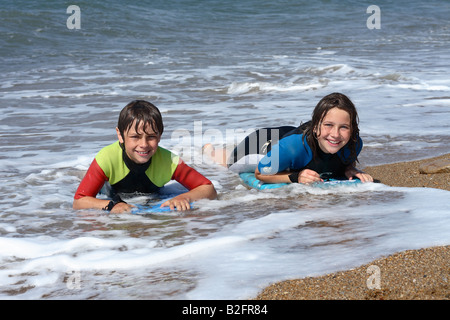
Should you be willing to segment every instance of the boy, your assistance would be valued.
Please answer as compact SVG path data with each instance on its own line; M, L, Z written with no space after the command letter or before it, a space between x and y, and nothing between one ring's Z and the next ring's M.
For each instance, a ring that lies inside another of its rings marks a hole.
M118 141L102 149L94 159L75 193L73 205L73 209L102 209L115 213L130 212L133 206L121 200L118 194L123 193L154 193L171 180L176 180L190 191L179 195L163 203L162 207L168 206L172 209L183 210L190 210L190 202L204 198L215 199L217 195L215 188L209 180L192 168L186 165L180 158L169 151L158 146L164 128L160 112L153 104L142 100L135 100L124 107L119 116L117 131ZM110 184L114 195L113 200L107 200L97 199L96 196L107 180Z

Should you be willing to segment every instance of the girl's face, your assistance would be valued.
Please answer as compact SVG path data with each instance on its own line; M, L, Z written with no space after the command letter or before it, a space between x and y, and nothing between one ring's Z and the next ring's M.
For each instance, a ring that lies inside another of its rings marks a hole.
M142 123L138 128L138 132L136 132L135 127L135 121L133 123L128 131L124 132L124 138L120 133L117 127L116 129L119 141L119 142L124 144L126 153L130 159L134 162L138 164L142 164L148 162L157 150L160 139L160 135L154 132L148 123L145 131Z
M319 125L319 129L315 128L314 131L316 133L317 137L318 144L321 150L325 153L333 154L337 152L349 142L351 135L351 123L350 116L348 112L336 107L329 110Z

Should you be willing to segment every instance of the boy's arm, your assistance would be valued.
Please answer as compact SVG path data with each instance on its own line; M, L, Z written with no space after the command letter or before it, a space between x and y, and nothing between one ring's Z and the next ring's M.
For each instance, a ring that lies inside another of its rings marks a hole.
M169 206L171 210L178 209L176 210L182 211L191 209L191 203L197 200L203 199L207 199L214 200L217 196L216 190L212 184L209 185L201 185L185 193L179 195L163 203L161 207Z
M172 177L172 178L180 183L190 191L179 195L165 202L160 206L164 207L169 205L171 209L177 208L177 210L186 210L190 209L190 203L194 201L206 198L212 200L217 197L217 193L211 181L195 170L187 165L180 159L179 163Z
M94 159L80 184L75 194L73 204L73 209L77 210L82 209L106 209L108 206L111 200L107 200L97 199L96 196L104 184L108 179L101 168ZM116 213L123 212L131 210L132 206L122 202L120 202L115 205L111 211L112 213Z
M110 205L111 200L104 200L95 198L95 197L86 196L79 199L75 199L73 203L73 208L77 210L84 209L89 209L110 210L111 213L118 213L129 212L134 206L124 202L120 202L115 205L113 201L113 207L108 209L109 203Z

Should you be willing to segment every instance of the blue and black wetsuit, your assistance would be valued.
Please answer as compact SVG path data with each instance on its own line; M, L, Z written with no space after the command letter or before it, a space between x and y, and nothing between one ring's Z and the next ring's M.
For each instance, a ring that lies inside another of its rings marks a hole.
M285 171L295 172L305 169L310 169L315 171L320 174L326 174L326 178L341 178L345 176L345 169L348 165L353 163L356 159L351 157L351 153L346 145L340 151L335 154L326 154L318 148L316 152L316 157L313 157L313 153L304 136L304 131L309 123L305 123L298 127L286 126L270 128L264 128L257 130L245 138L233 151L228 161L230 170L237 172L253 172L257 167L261 174L274 174ZM360 153L363 144L359 136L356 146L356 156Z

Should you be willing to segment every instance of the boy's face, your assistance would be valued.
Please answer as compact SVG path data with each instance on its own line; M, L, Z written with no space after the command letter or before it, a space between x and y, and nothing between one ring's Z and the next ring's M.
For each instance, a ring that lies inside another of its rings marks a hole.
M154 155L157 150L158 145L160 140L160 135L154 132L149 124L146 125L145 131L143 130L145 125L140 124L137 131L135 129L135 121L133 123L128 131L124 132L124 138L120 133L117 127L116 129L119 141L119 142L124 144L126 153L130 159L134 162L138 164L142 164L147 162Z

